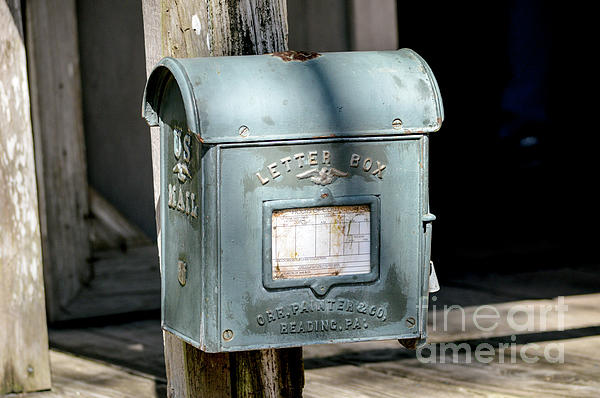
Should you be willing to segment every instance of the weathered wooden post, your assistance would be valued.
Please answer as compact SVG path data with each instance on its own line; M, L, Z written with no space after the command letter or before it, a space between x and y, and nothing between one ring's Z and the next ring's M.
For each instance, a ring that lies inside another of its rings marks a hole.
M0 0L0 246L0 394L50 389L50 377L48 343L45 311L41 245L34 154L23 28L19 0Z
M67 308L80 291L92 278L92 268L89 262L90 250L86 217L89 212L87 175L81 101L81 83L80 79L76 8L75 1L35 0L26 2L25 17L26 42L31 93L32 120L34 133L36 168L39 192L40 218L48 317L51 322L70 318Z
M163 56L188 57L259 54L287 50L287 17L285 0L248 0L236 1L198 0L143 0L143 7L147 73ZM301 348L258 350L254 351L219 354L207 354L183 342L166 331L164 335L166 365L169 384L168 389L170 397L301 397L304 381ZM159 202L159 137L158 128L151 129L155 202Z

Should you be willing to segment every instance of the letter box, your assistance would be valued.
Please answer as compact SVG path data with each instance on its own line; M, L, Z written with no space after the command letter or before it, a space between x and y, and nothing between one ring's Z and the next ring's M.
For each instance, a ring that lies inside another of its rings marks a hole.
M265 55L161 60L149 78L144 95L143 115L151 126L160 126L160 212L163 328L206 352L218 352L385 339L425 339L430 266L431 215L428 203L428 134L439 129L443 119L442 103L435 78L425 61L413 51L404 49L396 51L330 53L286 52Z

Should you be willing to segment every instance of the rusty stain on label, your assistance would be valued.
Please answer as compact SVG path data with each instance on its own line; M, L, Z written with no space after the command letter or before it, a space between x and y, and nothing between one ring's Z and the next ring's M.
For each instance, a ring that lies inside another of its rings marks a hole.
M316 52L300 51L289 50L284 52L275 52L270 55L281 58L285 62L295 61L304 62L321 56L322 54Z
M272 216L272 269L273 279L293 279L370 273L370 205L353 205L351 206L338 206L275 210Z

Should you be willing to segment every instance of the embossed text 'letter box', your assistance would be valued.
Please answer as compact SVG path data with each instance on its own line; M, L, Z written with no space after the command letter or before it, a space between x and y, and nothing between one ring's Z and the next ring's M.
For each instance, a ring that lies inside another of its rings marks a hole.
M441 128L443 108L435 78L424 60L409 49L396 51L335 53L284 52L270 55L161 60L148 79L142 112L150 125L160 126L162 317L163 328L204 351L217 352L384 339L424 339L426 335L427 304L430 270L430 240L432 216L428 205L428 134Z

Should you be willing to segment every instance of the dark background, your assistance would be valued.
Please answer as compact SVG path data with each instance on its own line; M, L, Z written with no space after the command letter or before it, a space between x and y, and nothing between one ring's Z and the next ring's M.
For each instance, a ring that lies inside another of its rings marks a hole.
M431 209L438 217L433 228L433 258L438 274L443 278L459 271L490 272L508 272L566 267L574 263L595 261L596 231L596 149L598 141L591 82L596 71L591 64L593 56L590 11L570 4L535 1L460 3L450 2L422 5L398 3L399 46L413 48L428 62L438 80L445 108L445 120L440 131L431 135L430 171Z

